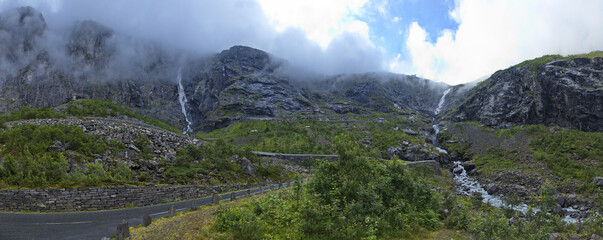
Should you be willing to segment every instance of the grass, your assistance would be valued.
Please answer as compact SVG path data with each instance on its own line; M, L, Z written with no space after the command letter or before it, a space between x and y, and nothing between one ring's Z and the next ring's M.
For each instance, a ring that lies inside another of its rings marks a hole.
M228 233L222 233L217 231L213 226L215 222L215 212L220 207L237 207L246 204L260 196L256 195L248 198L244 198L231 202L221 203L217 206L213 205L200 207L195 211L186 211L177 213L175 217L171 218L165 217L153 220L153 223L148 227L139 226L131 227L130 231L132 240L151 240L155 239L159 240L180 239L230 239Z
M533 59L524 61L512 67L520 67L527 66L530 70L534 72L538 70L540 67L549 62L559 60L565 60L575 58L585 57L589 58L598 57L603 57L603 51L595 51L585 54L580 54L564 56L558 55L547 55Z
M79 117L92 117L125 116L141 120L146 123L175 133L181 134L181 132L176 128L156 119L136 113L122 106L105 100L95 99L82 99L80 100L72 101L66 104L66 108L65 112L69 115Z
M357 120L357 122L326 122L313 119L269 120L259 120L235 123L223 129L218 129L206 134L198 134L197 137L203 139L223 139L227 142L243 146L248 146L258 151L286 153L311 154L334 154L336 150L334 146L337 137L342 135L350 139L364 142L366 146L364 149L368 156L379 158L388 158L387 148L397 145L403 141L407 141L412 144L424 144L427 138L421 134L415 136L409 135L400 130L405 128L416 129L425 129L430 128L430 124L421 120L411 121L403 117L378 115L364 116L344 115ZM373 121L376 117L385 118L384 122ZM433 150L436 154L439 152Z

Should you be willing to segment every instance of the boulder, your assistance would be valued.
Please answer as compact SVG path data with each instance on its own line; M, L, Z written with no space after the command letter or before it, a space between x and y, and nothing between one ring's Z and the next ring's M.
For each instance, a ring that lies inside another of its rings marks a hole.
M249 175L256 176L256 169L252 162L245 157L244 156L241 160L241 165L243 173Z
M562 234L558 233L552 233L549 238L549 240L562 240L566 239Z
M402 129L402 133L403 132L409 135L412 135L415 136L420 134L416 131L409 129Z
M461 174L463 170L464 169L460 167L456 167L452 170L453 172L453 173L457 174Z
M595 177L593 181L594 184L599 187L603 187L603 177Z
M569 234L565 236L569 239L581 239L582 237L581 235L575 234Z
M463 165L466 171L468 172L474 169L475 169L476 166L473 161L466 161L468 162L464 162Z
M491 195L496 193L500 190L499 189L495 184L488 184L485 189L488 193L488 194L492 194Z

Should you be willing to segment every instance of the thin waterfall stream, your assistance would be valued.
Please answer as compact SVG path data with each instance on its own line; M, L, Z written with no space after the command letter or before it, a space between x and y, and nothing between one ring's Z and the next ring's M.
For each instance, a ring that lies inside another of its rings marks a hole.
M439 127L437 124L436 120L436 116L440 113L445 102L446 95L451 91L451 88L444 90L442 97L441 97L437 107L434 111L434 116L432 119L432 126L434 130L434 134L431 138L433 144L436 148L439 151L443 153L447 153L447 151L441 148L437 145L437 136L440 131Z
M192 128L192 124L191 120L190 120L186 110L186 105L188 101L185 94L183 85L182 84L182 78L181 69L182 68L178 69L177 77L178 87L178 93L179 97L178 98L181 106L181 110L185 118L187 124L185 129L184 129L182 133L188 135L192 133L193 132Z

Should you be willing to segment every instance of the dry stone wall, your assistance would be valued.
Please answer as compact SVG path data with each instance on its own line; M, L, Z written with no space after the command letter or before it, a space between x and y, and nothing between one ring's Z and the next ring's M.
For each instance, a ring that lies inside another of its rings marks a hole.
M163 203L178 200L184 200L204 197L209 196L214 193L218 193L239 190L257 186L258 185L248 185L214 186L147 186L143 187L131 186L98 187L65 189L66 188L44 189L12 190L0 190L0 211L32 211L51 212L64 211L68 212L77 211L106 210L130 207L144 206Z

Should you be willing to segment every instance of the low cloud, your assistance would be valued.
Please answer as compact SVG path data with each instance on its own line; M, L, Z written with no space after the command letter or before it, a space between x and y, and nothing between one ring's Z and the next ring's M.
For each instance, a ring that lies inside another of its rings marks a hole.
M308 33L298 28L291 27L279 32L276 25L269 20L258 2L245 0L211 1L177 0L173 1L153 0L132 0L128 1L114 0L70 0L38 1L29 0L15 1L0 1L0 11L20 6L32 6L42 13L48 24L48 28L54 31L68 31L76 21L87 20L94 20L124 35L160 43L168 46L199 54L219 52L234 45L244 45L260 49L287 60L293 64L299 64L300 68L327 74L368 71L380 71L385 69L383 50L372 44L368 38L368 26L360 22L352 22L347 30L334 35L332 40L322 47L315 41L308 39Z

